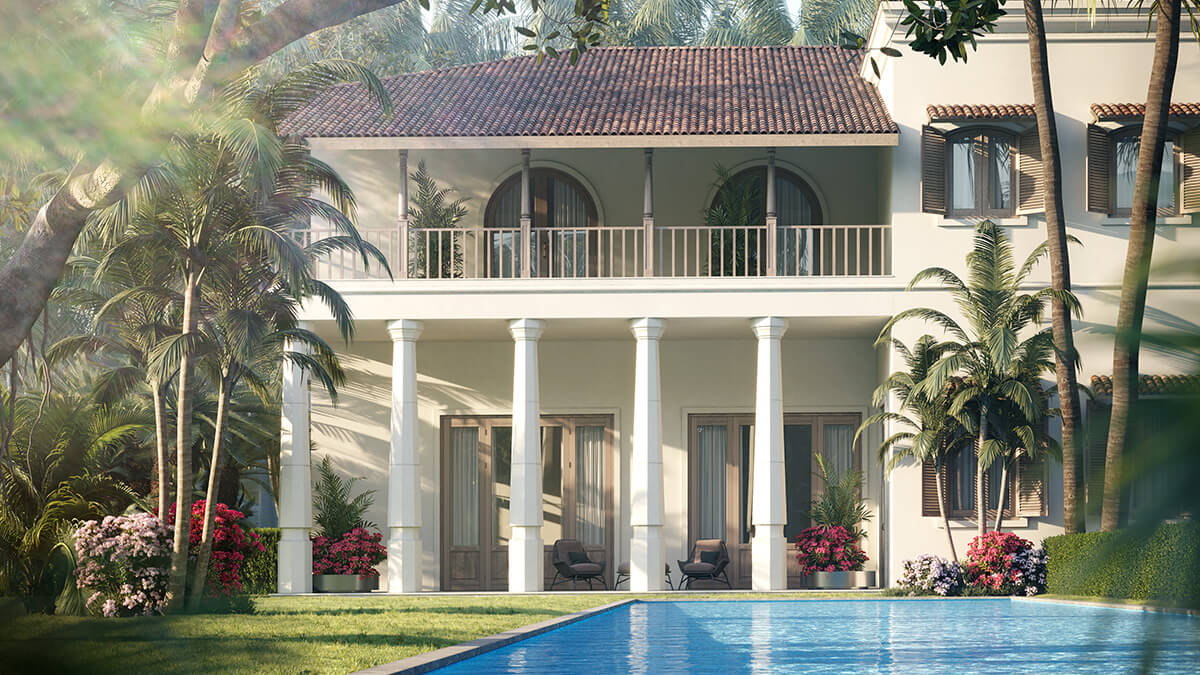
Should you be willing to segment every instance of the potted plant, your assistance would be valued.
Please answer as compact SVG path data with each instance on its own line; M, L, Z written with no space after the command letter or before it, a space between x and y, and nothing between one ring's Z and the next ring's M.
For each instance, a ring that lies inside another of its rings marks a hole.
M374 567L386 559L386 549L380 542L382 535L371 530L376 526L363 517L373 503L373 490L365 491L352 498L351 492L356 479L342 479L334 473L329 457L325 457L318 468L319 481L314 491L314 504L317 535L312 538L313 552L313 588L315 592L368 592L378 588L378 570Z
M797 559L810 587L829 589L862 588L875 586L875 572L862 569L868 557L858 543L865 534L860 524L870 519L870 512L862 498L862 473L858 471L832 472L828 470L822 457L816 457L824 489L820 497L811 503L810 515L813 525L800 533L796 540Z

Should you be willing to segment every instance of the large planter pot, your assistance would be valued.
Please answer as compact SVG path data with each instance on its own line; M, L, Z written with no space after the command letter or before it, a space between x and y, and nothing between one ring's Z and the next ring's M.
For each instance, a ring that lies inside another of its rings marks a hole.
M876 586L876 571L835 571L833 572L814 572L807 577L809 587L821 589L855 589L870 588Z
M352 593L369 592L378 589L378 576L340 575L333 575L324 574L320 575L313 575L313 592L336 593Z

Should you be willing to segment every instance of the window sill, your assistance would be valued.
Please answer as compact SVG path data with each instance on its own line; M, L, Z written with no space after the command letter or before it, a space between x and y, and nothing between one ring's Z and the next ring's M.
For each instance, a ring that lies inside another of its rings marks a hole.
M974 227L985 220L990 220L997 225L1004 227L1019 227L1028 226L1032 224L1030 216L1024 215L998 218L968 217L942 217L939 224L943 227Z
M1177 215L1175 216L1164 216L1156 218L1156 225L1171 226L1187 226L1193 224L1193 215ZM1130 226L1130 217L1125 216L1121 217L1105 216L1101 221L1101 225L1108 226Z
M973 520L954 518L949 518L949 526L951 530L967 530L965 529L977 530L979 525ZM1030 524L1030 517L1004 518L1001 524L1002 528L1028 528ZM943 529L943 525L940 517L927 517L936 521L936 525L938 529ZM994 519L988 519L987 526L989 531L994 525Z

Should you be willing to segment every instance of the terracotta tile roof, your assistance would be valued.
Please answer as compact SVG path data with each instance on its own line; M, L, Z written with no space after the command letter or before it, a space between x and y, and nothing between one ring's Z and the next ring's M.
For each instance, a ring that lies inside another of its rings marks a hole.
M1096 121L1115 120L1134 118L1139 118L1144 115L1145 103L1094 103L1090 106L1093 117ZM1176 117L1200 117L1200 103L1172 103L1169 108L1169 116Z
M332 86L282 124L284 133L313 137L420 137L775 134L898 133L876 88L859 76L860 55L835 47L698 47L600 48L588 51L574 67L565 58L549 59L539 66L532 55L386 78L384 84L396 104L392 118L383 120L359 83Z
M947 104L943 105L927 105L926 110L930 121L977 120L1032 119L1036 116L1033 104L1006 104L994 105L972 104Z
M1139 394L1147 395L1160 394L1200 394L1200 375L1140 375L1139 380ZM1092 375L1091 380L1091 388L1097 395L1112 396L1112 381L1109 375Z

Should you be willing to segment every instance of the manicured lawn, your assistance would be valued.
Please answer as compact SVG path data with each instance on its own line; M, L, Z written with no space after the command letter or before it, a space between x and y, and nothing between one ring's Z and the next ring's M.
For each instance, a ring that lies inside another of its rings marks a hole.
M346 673L632 596L611 594L559 594L534 596L486 596L257 598L254 614L218 614L117 619L43 616L24 616L9 621L0 630L0 672L173 673ZM665 595L651 597L699 599L708 595ZM729 599L750 599L756 595L712 595ZM805 599L839 594L804 594Z

